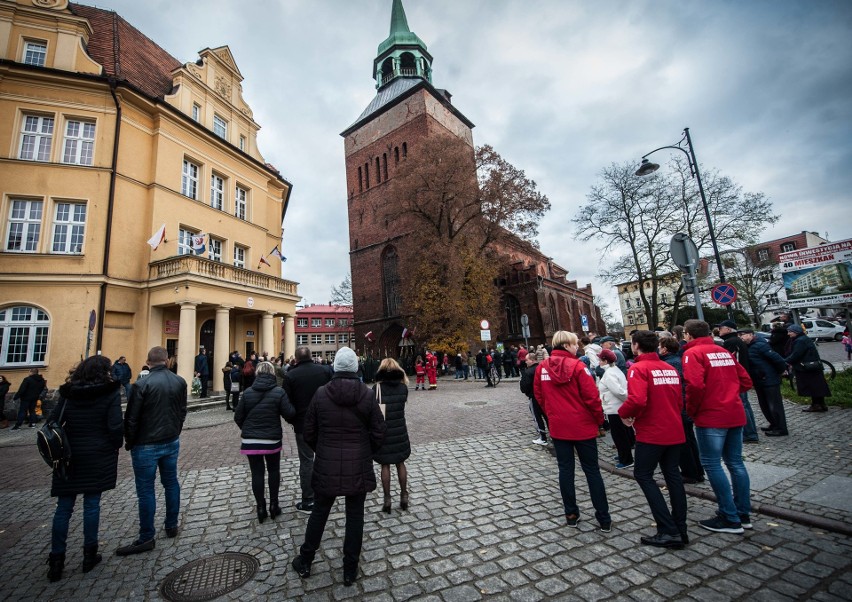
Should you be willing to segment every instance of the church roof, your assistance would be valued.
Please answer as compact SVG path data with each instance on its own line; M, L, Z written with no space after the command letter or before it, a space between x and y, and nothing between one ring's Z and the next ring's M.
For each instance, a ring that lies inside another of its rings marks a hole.
M470 128L476 127L464 115L453 106L445 94L420 77L397 77L389 84L378 90L377 94L353 124L340 134L345 136L357 129L367 121L390 108L413 93L417 89L424 88L429 91L456 116Z
M401 0L394 0L392 8L391 20L389 37L382 42L378 48L378 54L381 55L388 50L396 46L400 45L404 46L409 45L420 46L425 52L427 48L425 44L417 35L410 31L404 9Z

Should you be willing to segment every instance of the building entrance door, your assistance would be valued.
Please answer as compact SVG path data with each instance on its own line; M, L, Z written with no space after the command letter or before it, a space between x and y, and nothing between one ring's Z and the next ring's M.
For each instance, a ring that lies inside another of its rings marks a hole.
M216 365L216 361L213 354L214 350L215 334L215 320L211 319L204 322L201 327L200 336L200 346L204 347L205 354L207 358L208 366L208 373L210 376L211 381L214 373L214 368Z

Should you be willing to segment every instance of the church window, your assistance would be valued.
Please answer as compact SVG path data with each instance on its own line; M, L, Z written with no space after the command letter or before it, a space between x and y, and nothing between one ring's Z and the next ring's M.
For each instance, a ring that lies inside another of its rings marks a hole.
M359 166L358 169L359 192L363 192L364 187L363 186L363 172L362 167Z
M506 295L505 300L505 304L508 332L509 335L516 335L521 333L522 331L520 319L520 306L518 301L514 296Z
M369 166L369 162L365 163L365 188L368 189L370 188L370 183Z
M381 170L380 158L376 157L375 161L376 165L376 178L378 184L382 181Z
M550 331L554 332L558 330L558 318L554 298L551 294L548 298L547 306L549 326Z
M398 163L400 158L399 148L398 146L394 148L394 157L395 163Z
M402 154L403 158L406 158L407 156L407 143L405 142L403 142L402 147Z
M383 176L386 181L388 178L387 153L383 153L382 160L383 158Z
M382 268L383 301L384 311L384 315L388 317L398 315L401 304L400 285L398 267L398 256L395 247L389 246L383 251L381 264Z

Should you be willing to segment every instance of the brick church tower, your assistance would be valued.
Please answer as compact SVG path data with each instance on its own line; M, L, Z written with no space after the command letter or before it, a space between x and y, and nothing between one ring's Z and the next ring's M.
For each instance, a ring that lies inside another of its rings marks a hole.
M351 273L355 328L355 345L358 349L371 348L381 355L397 356L405 323L405 312L401 305L401 291L406 283L406 275L399 269L405 254L414 251L404 244L406 225L401 219L389 227L385 216L395 202L389 195L389 182L424 141L433 136L451 134L464 141L473 150L472 123L451 104L449 92L432 86L432 58L422 40L409 29L401 0L393 0L390 34L379 46L373 69L377 92L375 97L352 125L342 132L345 142Z

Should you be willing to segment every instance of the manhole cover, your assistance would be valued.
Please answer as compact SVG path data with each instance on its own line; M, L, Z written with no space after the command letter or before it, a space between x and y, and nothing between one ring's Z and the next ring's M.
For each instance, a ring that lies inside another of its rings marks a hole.
M161 595L166 599L173 602L200 602L210 600L237 589L251 579L258 570L260 565L257 559L248 554L228 552L195 560L174 571L168 575L160 588Z
M475 401L471 402L465 402L465 405L470 406L482 406L487 405L487 402L483 401Z

